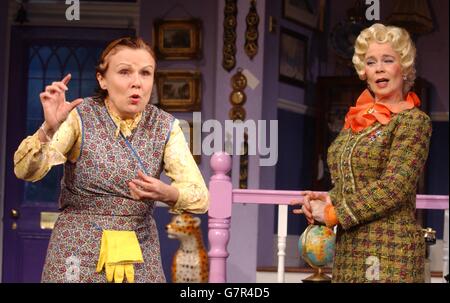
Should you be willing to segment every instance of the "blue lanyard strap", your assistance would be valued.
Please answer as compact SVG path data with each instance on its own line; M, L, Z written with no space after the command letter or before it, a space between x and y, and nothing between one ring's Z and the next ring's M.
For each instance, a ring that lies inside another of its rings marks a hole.
M141 159L135 150L132 146L131 144L122 133L120 130L120 133L122 137L125 141L125 142L132 152L134 156L137 160L139 164L145 173L146 175L150 175L149 174L143 163Z
M137 160L140 166L146 175L149 175L149 173L147 169L145 167L141 159L131 144L123 134L121 130L120 133L120 134L123 139L132 152L132 153ZM115 126L118 127L110 115L105 106L105 109L110 119Z

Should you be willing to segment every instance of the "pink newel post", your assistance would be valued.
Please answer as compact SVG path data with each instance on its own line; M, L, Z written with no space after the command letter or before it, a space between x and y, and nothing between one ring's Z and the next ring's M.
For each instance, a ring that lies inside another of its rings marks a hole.
M229 255L227 248L229 237L230 222L232 205L232 185L230 177L226 175L231 170L231 157L225 152L214 153L211 159L210 164L213 171L213 175L209 183L210 204L208 213L209 217L208 227L209 229L208 236L210 247L208 254L210 263L209 274L209 283L222 283L226 282L226 260Z

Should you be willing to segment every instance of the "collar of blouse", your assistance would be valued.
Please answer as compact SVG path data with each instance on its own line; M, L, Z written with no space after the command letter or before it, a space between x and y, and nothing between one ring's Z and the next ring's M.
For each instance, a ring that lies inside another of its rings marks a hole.
M121 131L125 137L129 137L130 136L132 131L136 128L142 117L142 112L136 115L136 117L128 119L123 119L118 116L111 108L110 100L106 99L105 98L105 102L106 108L107 110L117 127L117 128L115 132L115 136L118 137Z
M399 102L390 104L386 103L375 102L375 100L367 89L358 98L355 106L350 108L345 118L344 129L351 128L355 133L365 129L377 121L384 125L388 124L391 118L391 114L396 114L408 109L410 109L416 106L420 106L420 98L413 92L409 92L404 100Z

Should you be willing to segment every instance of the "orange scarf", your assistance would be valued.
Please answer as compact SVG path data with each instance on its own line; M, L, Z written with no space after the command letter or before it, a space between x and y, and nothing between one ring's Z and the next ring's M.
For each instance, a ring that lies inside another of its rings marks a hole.
M376 103L370 92L366 89L358 98L355 106L350 108L345 118L344 129L351 128L355 133L365 129L377 121L384 125L388 124L391 118L391 113L395 114L407 109L410 109L416 106L419 106L421 101L417 95L413 92L408 92L406 99L397 103L393 104Z

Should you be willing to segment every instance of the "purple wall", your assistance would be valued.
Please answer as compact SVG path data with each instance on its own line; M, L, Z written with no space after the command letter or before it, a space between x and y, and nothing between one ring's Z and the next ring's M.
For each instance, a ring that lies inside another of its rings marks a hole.
M253 90L248 86L245 90L248 99L244 106L247 112L247 119L252 119L256 121L262 119L263 72L264 44L264 27L265 1L257 1L257 11L260 17L258 30L259 34L258 44L259 48L258 54L251 61L246 55L243 49L245 28L245 17L249 9L249 1L238 1L237 30L237 36L236 45L237 49L236 60L236 67L229 73L221 67L222 54L223 18L224 1L219 1L217 16L216 66L216 99L215 118L220 121L228 120L228 113L231 107L229 96L231 92L231 77L235 74L238 67L249 70L261 83ZM228 282L255 282L258 231L258 205L233 205L230 241L228 248L230 255L227 266ZM249 156L248 188L259 188L260 169L258 156ZM234 155L233 160L232 179L234 188L238 188L239 168L239 158Z

